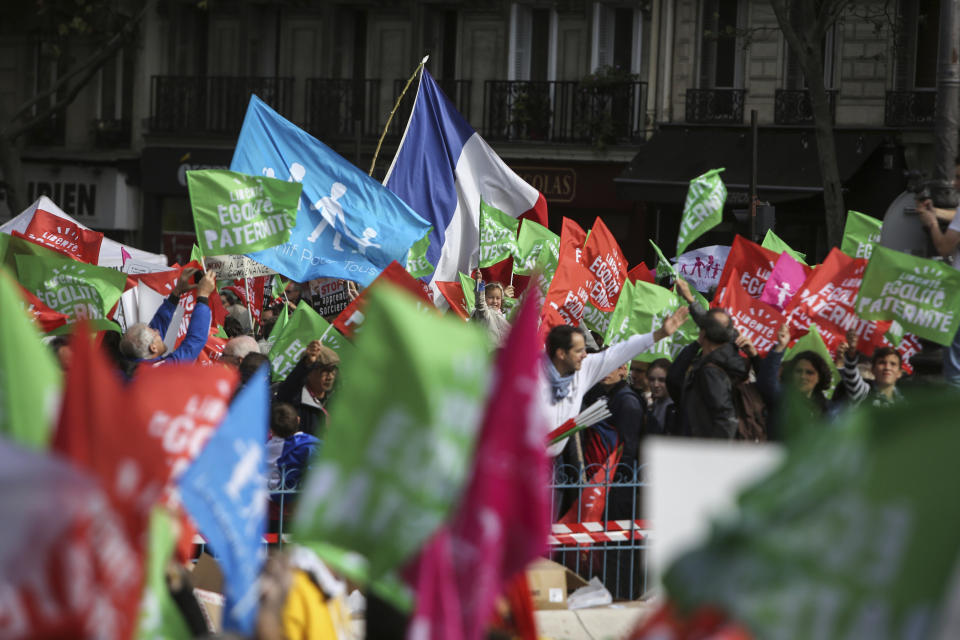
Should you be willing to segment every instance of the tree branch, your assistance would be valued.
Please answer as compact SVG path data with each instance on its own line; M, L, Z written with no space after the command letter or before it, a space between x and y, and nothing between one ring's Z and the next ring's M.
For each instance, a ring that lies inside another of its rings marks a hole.
M17 109L11 118L11 124L39 103L54 95L70 83L77 76L82 77L78 84L81 89L89 80L116 51L124 44L126 39L151 7L156 4L157 0L146 0L139 13L126 22L122 28L108 40L106 44L83 62L76 65L47 90L31 98ZM12 139L20 135L26 130L48 117L52 113L62 108L71 102L80 91L75 87L69 93L69 99L59 101L39 115L29 120L24 124L11 131L5 131L0 135Z
M852 0L827 0L821 6L817 17L816 26L817 31L823 36L829 29L852 4Z

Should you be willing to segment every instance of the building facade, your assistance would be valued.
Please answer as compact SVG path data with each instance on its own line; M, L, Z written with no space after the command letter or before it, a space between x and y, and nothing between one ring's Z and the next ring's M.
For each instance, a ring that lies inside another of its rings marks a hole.
M186 170L228 166L251 92L360 167L381 179L393 157L416 91L416 83L397 101L421 58L458 109L512 167L546 195L555 227L565 215L588 227L597 215L603 216L633 263L648 257L647 237L657 237L665 248L674 241L687 180L706 170L725 165L731 211L745 206L752 165L750 111L758 113L758 197L777 206L778 233L798 244L823 249L819 172L806 84L767 0L635 0L624 2L553 0L549 2L380 0L367 2L160 0L146 12L136 39L110 59L69 106L29 133L20 152L28 200L45 193L85 223L180 261L188 253L193 229L185 183ZM932 156L937 0L859 2L834 25L823 44L825 81L830 90L841 170L849 207L882 217L884 204L903 188L903 167L926 168ZM7 109L52 86L66 70L45 55L42 37L0 28L0 106ZM736 228L732 215L714 237L724 243ZM131 1L126 9L132 16L141 4ZM373 163L381 134L385 139Z

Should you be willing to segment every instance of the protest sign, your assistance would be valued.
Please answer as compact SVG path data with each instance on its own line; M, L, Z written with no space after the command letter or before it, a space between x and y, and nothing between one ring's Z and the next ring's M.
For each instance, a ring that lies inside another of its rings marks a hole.
M542 225L530 219L522 219L518 239L518 257L514 262L513 273L517 275L532 275L538 268L544 272L548 272L552 275L555 271L559 260L560 237Z
M719 168L709 171L691 180L684 206L678 234L676 254L681 255L690 243L720 223L722 219L722 213L728 191L719 175L725 169Z
M881 246L876 246L867 265L856 301L856 311L862 318L876 320L897 320L903 328L917 335L942 345L950 345L960 326L960 271L940 262L917 257Z
M863 274L867 264L867 260L850 258L835 247L820 266L813 270L798 292L786 306L784 312L788 317L793 337L803 335L812 323L820 329L820 334L831 353L835 353L838 344L844 339L848 330L855 330L858 339L857 350L866 355L871 355L876 347L883 345L883 336L889 327L890 322L870 322L857 313L854 302L861 285Z
M296 222L297 209L302 189L302 184L257 175L255 176L226 170L209 169L186 172L190 201L199 245L204 255L245 254L270 248L288 241Z
M321 541L366 556L372 578L379 576L407 560L443 522L460 493L469 468L468 458L473 450L489 375L487 335L457 320L419 311L414 297L386 283L370 289L363 332L357 336L355 353L342 366L344 384L330 402L331 420L324 446L306 479L295 516L294 537L304 541ZM404 376L369 376L370 371L387 372L399 362L404 363Z
M852 257L870 259L874 247L880 240L882 221L862 213L852 210L848 210L841 246L841 251Z
M520 220L510 216L484 201L481 196L479 218L480 240L479 267L484 268L492 266L501 261L518 255L517 234Z
M28 316L21 311L22 302L17 293L15 284L4 269L0 267L0 311L3 317L0 327L0 433L10 440L28 448L43 449L47 446L55 419L62 382L62 373L50 349L42 343L36 329L31 324Z
M114 269L90 265L71 258L19 255L15 258L20 283L49 307L68 316L68 325L84 320L94 329L118 330L118 326L107 318L108 312L119 300L126 282L126 275ZM66 325L55 331L59 332L69 330Z
M777 254L787 253L795 260L801 264L806 265L805 259L807 255L794 250L771 229L768 229L760 246Z
M956 424L956 401L953 395L935 391L916 394L912 400L881 408L864 404L833 422L803 426L803 435L786 448L787 458L777 469L742 493L736 501L738 511L715 520L709 540L674 563L663 579L669 599L683 612L709 605L716 616L728 616L742 623L755 638L870 638L888 636L932 637L948 594L956 590L956 560L960 546L960 503L942 499L942 488L960 482L960 470L954 460L960 437ZM910 482L897 481L907 473Z
M747 294L737 281L732 278L726 289L720 306L728 312L735 327L740 334L750 340L761 356L765 356L776 343L778 328L787 322L786 317L776 308Z
M277 335L268 355L272 370L272 381L277 382L285 379L298 363L310 342L320 340L324 345L336 351L343 361L353 349L347 338L343 336L305 302L301 299L296 309Z
M225 418L206 446L178 480L183 503L202 534L216 552L225 580L224 629L252 635L260 600L259 575L264 556L260 551L261 539L266 529L267 503L266 443L270 419L270 393L265 369L261 368L241 389L232 403Z
M613 312L629 267L617 242L601 218L597 217L584 246L582 256L582 263L594 275L595 280L590 291L590 301L601 312Z
M325 317L338 315L350 302L348 281L342 279L318 278L307 283L311 305L320 315Z
M215 271L219 280L231 280L248 277L255 277L275 275L276 271L244 255L204 255L197 258L198 262L202 261L204 268L209 271Z
M549 425L539 409L538 380L542 351L537 340L537 309L534 300L526 300L495 363L494 386L489 393L469 481L453 517L422 551L417 566L418 597L410 628L427 623L432 639L461 637L465 640L478 640L483 637L495 601L512 575L523 571L527 564L545 551L545 541L550 528L548 464L542 438ZM454 633L445 633L448 624L453 626ZM469 548L473 553L452 552Z
M104 234L84 227L74 220L63 218L38 208L24 232L24 236L33 241L77 260L92 264L97 264Z
M804 283L812 270L796 260L787 252L781 253L761 294L759 300L772 306L782 311Z
M430 234L434 228L431 225L423 237L412 245L408 253L406 263L406 269L411 276L415 278L425 277L433 273L435 266L428 260L427 255L430 243Z
M730 250L730 246L720 245L713 245L686 252L674 259L676 271L698 291L706 293L716 288Z

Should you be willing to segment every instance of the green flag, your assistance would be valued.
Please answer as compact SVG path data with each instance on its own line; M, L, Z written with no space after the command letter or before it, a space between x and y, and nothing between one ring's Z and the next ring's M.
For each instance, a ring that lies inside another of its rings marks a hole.
M0 237L3 241L3 263L8 269L11 275L18 277L18 269L16 259L18 255L34 256L38 256L56 259L65 259L65 255L54 250L21 237L16 237L10 236L4 233L0 233Z
M84 318L93 330L110 330L119 331L119 326L107 319L107 314L120 299L126 282L126 274L113 269L95 266L64 257L17 255L16 260L20 283L48 306L69 316L68 323L51 333L57 334L68 333L72 330L71 325Z
M941 262L917 257L878 245L873 248L855 303L857 314L867 320L897 320L904 330L942 345L950 345L960 326L960 271Z
M794 250L784 241L771 230L768 229L761 246L778 254L785 252L797 261L805 265L806 254Z
M458 276L460 281L466 305L467 305L468 315L476 309L476 281L468 275L458 271Z
M514 263L513 273L517 275L531 275L537 270L548 275L550 280L555 272L558 264L559 254L560 237L545 227L532 220L524 219L521 223L517 242L518 250L518 256Z
M928 638L953 636L935 633L949 594L956 596L957 559L960 548L960 502L944 495L944 487L960 486L960 469L955 460L960 443L956 396L944 391L923 390L892 406L880 408L864 403L835 422L814 424L785 450L786 457L775 470L739 495L736 512L714 520L707 542L675 561L663 578L670 602L681 611L691 612L707 605L749 630L751 637L796 640L811 638Z
M611 315L608 330L605 336L605 344L609 345L624 341L632 335L652 332L660 328L665 318L684 305L684 301L673 291L660 286L641 281L631 284L628 279L625 283L616 307ZM638 355L635 360L649 362L662 357L672 360L682 348L697 338L700 329L690 316L685 323L670 337L656 342L652 349Z
M651 238L649 241L654 250L657 257L657 262L655 268L655 277L658 282L671 279L676 280L680 278L679 274L673 265L664 255L656 243Z
M272 349L278 338L282 333L289 320L288 306L284 303L280 312L277 317L276 321L267 338L267 341L270 348L268 351Z
M342 362L352 357L353 345L306 302L301 299L294 312L284 324L275 328L270 337L274 341L268 355L272 369L272 380L276 382L285 379L296 365L311 341L320 339L324 345L337 352Z
M870 258L874 246L879 243L882 224L882 221L871 216L852 210L848 210L841 246L841 251L849 256L857 258Z
M331 401L331 420L324 447L308 473L295 516L294 535L298 540L321 541L366 556L373 579L406 561L446 519L471 469L470 462L489 381L488 338L484 332L453 318L421 313L413 297L388 284L370 289L363 334L357 336L354 356L343 365L343 385ZM396 375L396 367L402 364L403 374Z
M805 351L811 351L816 353L824 359L831 371L831 381L827 391L827 398L840 380L840 376L828 348L820 335L816 325L811 325L807 333L796 340L793 346L789 347L784 355L782 362L788 362L798 354Z
M190 261L195 261L199 262L203 265L203 259L204 257L200 247L193 243L191 250Z
M409 250L406 263L406 270L412 277L417 278L423 277L432 274L436 266L429 262L426 255L430 244L430 235L434 227L430 226L424 237L417 241Z
M487 203L481 197L480 208L480 250L479 267L486 268L513 256L519 255L517 235L519 224L519 220L508 215Z
M0 323L0 433L12 441L32 449L45 449L51 435L62 384L62 373L51 352L41 341L40 336L29 318L22 310L23 302L16 290L15 284L5 269L0 268L0 313L3 317Z
M260 176L252 176L231 171L211 170L187 171L187 182L196 231L201 251L205 255L245 254L273 247L288 241L295 222L302 186L299 182L291 182Z
M726 187L718 174L725 169L720 168L709 171L691 180L683 211L678 237L676 254L680 255L694 240L720 223L722 219L722 213L727 194Z
M285 288L284 282L279 274L274 274L271 281L271 297L274 299L283 299Z
M589 300L584 307L583 322L587 328L601 335L606 335L609 327L611 318L613 311L607 312L602 311L596 308Z
M166 567L176 542L172 518L165 510L155 506L151 512L149 524L149 546L146 561L145 580L141 602L136 637L143 640L177 640L190 637L191 635L178 607L171 597L166 578Z

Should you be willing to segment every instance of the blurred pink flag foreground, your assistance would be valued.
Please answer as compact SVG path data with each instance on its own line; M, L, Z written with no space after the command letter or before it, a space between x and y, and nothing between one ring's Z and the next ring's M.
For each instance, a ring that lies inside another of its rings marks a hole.
M424 547L414 568L417 599L407 636L410 640L472 640L481 638L493 612L495 600L515 574L524 570L528 563L545 552L550 529L548 475L545 436L547 429L537 401L539 359L542 353L537 338L537 311L531 297L523 306L496 363L493 382L475 456L473 474L451 522L441 528Z

